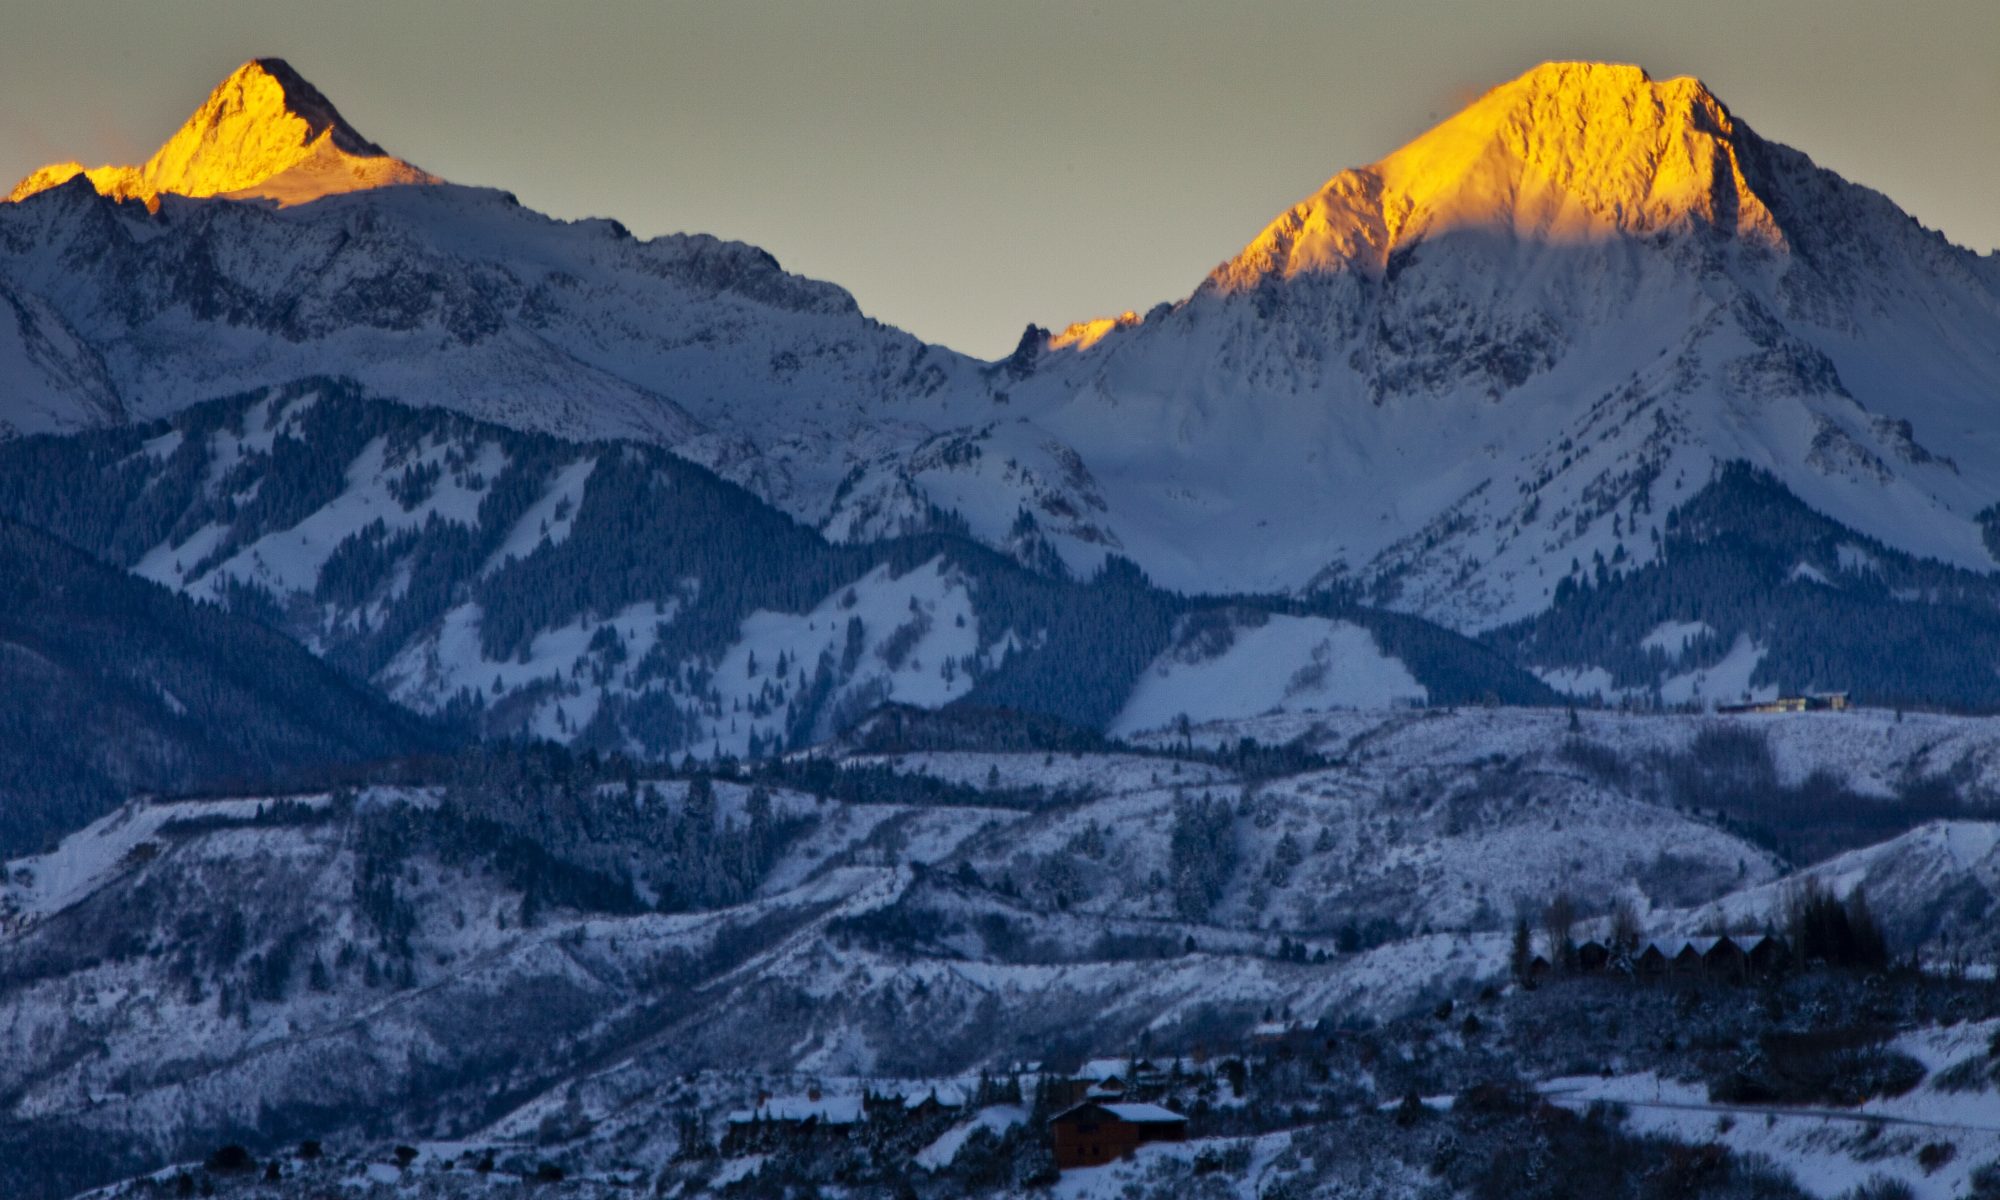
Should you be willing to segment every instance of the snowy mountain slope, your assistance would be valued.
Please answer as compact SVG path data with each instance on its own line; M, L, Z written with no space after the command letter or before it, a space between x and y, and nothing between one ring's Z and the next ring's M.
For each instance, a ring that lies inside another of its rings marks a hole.
M1744 1106L1715 1102L1701 1084L1646 1073L1605 1078L1555 1079L1541 1085L1555 1102L1574 1109L1598 1102L1627 1106L1634 1127L1692 1145L1718 1142L1743 1155L1757 1155L1780 1166L1813 1196L1827 1199L1855 1194L1856 1187L1898 1181L1909 1196L1930 1200L1980 1195L1971 1178L2000 1160L2000 1123L1994 1119L1996 1097L1991 1090L1940 1087L1936 1075L1957 1062L1981 1059L2000 1024L1981 1021L1925 1028L1900 1035L1890 1044L1895 1051L1909 1054L1932 1072L1932 1077L1907 1094L1870 1099L1853 1113L1821 1108L1792 1112L1770 1106ZM1924 1146L1950 1145L1950 1154L1922 1156Z
M1548 750L1571 738L1604 746L1626 760L1689 752L1704 734L1726 729L1754 737L1768 746L1775 782L1796 787L1821 770L1834 775L1855 794L1895 802L1921 780L1948 780L1971 800L1984 802L2000 796L2000 722L1992 718L1867 709L1833 713L1712 715L1578 710L1574 720L1562 709L1464 707L1448 710L1290 714L1194 727L1185 738L1198 748L1225 749L1242 735L1270 745L1299 741L1321 752L1355 762L1423 762L1447 768L1467 768L1498 755L1501 759ZM1138 745L1179 745L1184 739L1177 729L1135 736Z
M32 295L0 285L0 438L28 433L59 432L117 423L126 416L116 393L93 349L75 334L54 310Z
M973 362L868 320L841 288L785 274L762 250L692 234L637 241L613 221L557 222L526 210L505 193L450 186L386 155L343 120L327 99L279 60L255 60L234 73L144 168L48 169L24 182L0 209L0 283L49 305L103 363L105 377L136 418L163 415L200 399L330 373L356 378L381 393L573 438L628 436L673 444L807 520L819 521L854 465L986 414L991 391ZM876 536L930 523L922 501L872 513L863 532Z
M2000 635L1992 616L2000 595L1992 575L1917 558L1816 512L1771 476L1734 463L1668 516L1652 562L1597 567L1557 586L1552 605L1532 618L1492 631L1485 641L1561 690L1595 699L1703 707L1802 692L1844 691L1872 705L1941 705L1974 712L2000 709ZM1977 513L1982 536L1992 537L1994 508Z
M1973 518L2000 492L2000 449L1981 413L2000 386L2000 305L1984 262L1920 227L1883 199L1756 135L1694 80L1652 81L1634 67L1551 63L1505 85L1379 164L1340 174L1213 273L1189 298L1085 338L1023 339L1008 419L979 431L981 455L915 470L931 497L966 511L980 537L1000 539L1015 507L976 499L1011 486L1070 560L1086 563L1113 546L1171 587L1278 589L1343 584L1460 628L1484 628L1546 608L1558 583L1594 562L1650 562L1666 516L1727 460L1768 468L1810 506L1899 549L1984 571L1994 566Z
M252 621L202 605L120 572L43 533L0 518L0 853L32 849L91 820L136 791L212 786L227 780L282 781L303 771L438 750L449 743L445 734L341 676L287 640Z
M1254 611L1210 613L1208 621L1184 622L1174 645L1150 666L1108 731L1116 735L1164 727L1182 719L1199 722L1258 715L1268 711L1322 711L1335 708L1379 708L1422 703L1428 695L1400 661L1385 655L1367 629L1340 620L1272 615Z
M1156 964L1132 961L1058 968L917 961L841 944L826 929L896 899L912 872L883 840L823 863L796 883L733 908L676 915L576 909L558 892L532 917L507 845L418 796L380 791L353 800L237 801L122 813L9 872L28 879L23 919L0 935L10 1145L97 1145L101 1155L9 1155L8 1186L46 1195L191 1154L228 1130L256 1129L259 1137L462 1132L571 1074L615 1060L627 1081L660 1085L696 1066L851 1071L891 1057L946 1055L972 1062L996 1050L954 1033L998 1003L1012 1003L1022 1022L1008 1046L1029 1049L1051 1022L1117 999L1107 1024L1120 1028L1214 1001L1215 957L1187 959L1159 980ZM1247 1007L1295 997L1391 1004L1438 973L1472 977L1493 969L1492 954L1422 945L1385 951L1330 975L1244 955L1229 990ZM913 1045L882 1014L915 986L928 993L935 1041ZM934 853L1010 814L949 808ZM234 899L254 888L276 902L238 909ZM57 1024L61 994L90 997ZM196 912L214 936L176 932ZM173 948L165 958L135 952L148 940Z
M1758 136L1695 80L1652 81L1635 67L1557 63L1530 71L1375 165L1338 174L1177 303L1051 336L1032 330L1006 361L980 365L868 321L840 289L786 275L758 250L694 236L635 242L610 222L548 222L495 193L437 185L364 189L281 208L166 195L157 214L116 204L79 179L0 208L0 278L56 313L104 364L104 377L133 415L156 415L217 393L341 373L385 394L571 437L632 436L671 444L842 541L928 528L941 508L1026 563L1089 571L1115 552L1177 591L1275 591L1337 586L1471 630L1539 613L1565 578L1656 559L1666 517L1728 461L1766 468L1809 506L1896 549L1982 571L1993 567L1975 518L2000 495L2000 448L1980 414L2000 384L2000 291L1990 262L1950 246L1871 193ZM205 170L264 171L249 135L203 141ZM264 124L318 120L278 107Z
M1800 878L1734 893L1682 921L1691 926L1703 921L1766 923L1804 878L1814 878L1838 897L1860 888L1896 945L1927 947L1932 956L1948 963L1956 955L1969 961L1990 962L2000 950L2000 934L1993 921L2000 912L2000 824L1992 821L1953 821L1927 824L1888 841L1843 854L1814 866Z
M1385 1015L1503 969L1504 936L1477 930L1371 939L1378 947L1314 965L1279 956L1270 922L1292 931L1293 909L1231 898L1204 919L1144 914L1144 906L1056 905L1032 864L1088 822L1116 831L1115 857L1164 855L1166 790L1127 792L1053 812L972 806L846 805L780 789L764 800L725 782L691 830L696 801L687 786L597 782L577 763L567 776L529 765L530 775L469 776L445 788L131 806L70 837L53 853L8 864L0 945L0 1025L11 1136L103 1146L103 1155L11 1157L14 1187L37 1170L116 1174L187 1155L229 1129L256 1128L260 1137L451 1135L575 1077L607 1068L641 1095L700 1066L851 1074L969 1069L984 1062L1127 1041L1134 1033L1277 1007ZM660 913L634 898L660 880L703 877L720 867L735 900ZM1416 828L1377 823L1373 834L1450 871L1498 860L1490 847L1434 852ZM1368 916L1351 895L1329 895L1300 936ZM1243 877L1263 876L1260 847L1286 831L1246 815ZM1332 812L1309 779L1279 790L1284 811ZM768 857L739 868L737 844L766 846ZM1134 758L1106 760L1107 780L1132 777ZM1732 863L1747 850L1724 836L1718 851ZM969 942L951 926L961 918L983 933ZM1011 924L1022 939L1003 949L998 930ZM1183 765L1162 758L1151 770L1169 776ZM1341 825L1342 852L1364 850ZM1053 775L1091 771L1087 757Z
M932 527L941 509L1026 563L1088 572L1115 553L1180 591L1345 589L1473 631L1542 612L1563 580L1656 559L1667 516L1731 461L1766 469L1809 506L1896 549L1984 572L1994 566L1975 517L2000 496L2000 448L1980 414L2000 385L2000 295L1991 264L1925 231L1885 200L1758 136L1695 80L1652 81L1635 67L1551 63L1504 85L1382 162L1335 176L1176 304L1050 336L1031 330L1008 360L982 365L868 321L839 288L786 275L760 251L696 236L633 241L611 222L550 222L493 193L444 185L368 188L281 208L166 195L157 214L118 204L78 179L0 208L0 279L47 305L104 364L104 378L134 416L157 415L217 393L340 373L384 394L569 437L631 436L668 443L843 541ZM201 143L228 171L263 171L249 136Z
M1039 576L963 538L929 535L885 543L831 544L745 492L655 446L570 442L365 398L348 381L324 379L191 407L168 421L0 445L0 511L43 525L146 579L253 614L404 703L506 736L527 734L642 755L757 756L815 742L888 702L934 708L958 701L1051 714L1075 725L1100 729L1119 714L1148 663L1168 650L1177 616L1229 603L1168 597L1128 569L1082 583ZM1343 638L1380 648L1330 657L1313 687L1291 698L1294 706L1372 701L1382 678L1403 679L1404 694L1551 702L1555 694L1468 640L1403 618L1345 609ZM1269 705L1255 696L1202 715L1247 715Z

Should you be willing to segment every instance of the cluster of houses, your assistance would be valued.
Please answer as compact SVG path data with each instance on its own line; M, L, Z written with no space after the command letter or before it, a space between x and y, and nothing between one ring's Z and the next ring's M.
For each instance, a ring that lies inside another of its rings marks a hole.
M1845 711L1849 706L1848 693L1843 691L1797 695L1782 695L1770 700L1715 706L1717 714L1788 713L1815 711Z
M1117 1161L1149 1143L1186 1141L1188 1118L1161 1105L1136 1100L1134 1095L1170 1092L1176 1080L1209 1074L1210 1064L1198 1059L1101 1058L1089 1061L1071 1076L1045 1082L1046 1095L1060 1110L1048 1121L1053 1153L1058 1170L1092 1167ZM815 1088L794 1096L761 1095L752 1107L729 1113L721 1150L728 1156L751 1154L817 1136L847 1136L869 1122L928 1119L971 1109L973 1099L959 1088L944 1084L921 1091L828 1095ZM1739 980L1780 971L1790 963L1791 949L1785 938L1771 934L1655 938L1627 948L1592 939L1574 946L1555 963L1544 953L1533 954L1526 967L1531 978L1558 971L1618 973L1641 978L1676 976ZM1252 1031L1251 1044L1273 1044L1299 1031L1297 1022L1267 1023Z
M1074 1075L1050 1082L1050 1096L1061 1109L1048 1121L1053 1153L1059 1171L1101 1165L1122 1159L1144 1144L1186 1140L1187 1117L1159 1105L1128 1099L1132 1089L1167 1085L1175 1074L1201 1073L1205 1068L1188 1060L1098 1059L1087 1063ZM815 1087L802 1094L784 1096L760 1095L753 1106L728 1113L720 1151L727 1157L741 1157L826 1138L846 1138L872 1122L905 1122L961 1112L972 1107L971 1098L955 1086L934 1086L922 1091L828 1094Z
M815 1087L800 1095L782 1096L760 1095L753 1107L728 1113L721 1148L724 1155L733 1156L769 1150L781 1144L809 1140L820 1135L844 1135L870 1121L924 1119L965 1109L969 1100L962 1090L948 1085L900 1094L891 1092L830 1095Z
M1790 946L1784 938L1770 934L1689 937L1646 941L1633 950L1618 949L1593 939L1575 946L1569 966L1578 972L1618 971L1643 978L1673 975L1736 979L1767 974L1784 968L1790 961ZM1526 967L1531 978L1546 975L1557 968L1546 954L1532 955Z

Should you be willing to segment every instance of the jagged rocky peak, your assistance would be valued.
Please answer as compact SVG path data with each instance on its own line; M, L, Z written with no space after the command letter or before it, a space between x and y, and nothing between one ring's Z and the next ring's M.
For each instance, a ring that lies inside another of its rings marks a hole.
M321 92L280 58L259 58L246 63L223 80L171 138L143 165L87 168L73 161L40 168L18 184L7 199L16 201L84 175L101 194L144 201L154 207L162 194L202 197L263 198L290 205L341 192L397 184L438 182L435 178L363 137Z
M1547 63L1491 90L1454 116L1374 165L1342 172L1275 221L1240 253L1213 272L1209 285L1227 291L1245 289L1267 278L1337 271L1383 272L1396 250L1445 233L1471 229L1554 243L1587 242L1694 227L1713 228L1766 247L1782 248L1785 235L1751 181L1742 152L1754 137L1700 81L1686 76L1658 82L1637 66L1580 62Z

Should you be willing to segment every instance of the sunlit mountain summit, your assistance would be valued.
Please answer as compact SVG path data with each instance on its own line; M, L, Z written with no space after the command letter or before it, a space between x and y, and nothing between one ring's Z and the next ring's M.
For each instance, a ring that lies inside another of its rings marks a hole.
M270 199L289 206L328 195L397 184L438 182L435 177L388 153L353 129L328 99L280 58L259 58L244 64L223 80L171 138L143 165L86 167L74 161L40 167L16 185L8 198L16 201L84 175L101 194L156 205L160 195Z
M1561 244L1595 241L1622 235L1644 236L1697 227L1726 231L1767 246L1784 244L1777 220L1751 184L1736 121L1711 91L1691 76L1656 83L1639 66L1563 62L1546 64L1489 91L1467 108L1372 166L1340 172L1312 196L1283 214L1212 277L1217 287L1240 289L1273 272L1287 276L1339 268L1383 272L1397 251L1429 237L1471 228Z

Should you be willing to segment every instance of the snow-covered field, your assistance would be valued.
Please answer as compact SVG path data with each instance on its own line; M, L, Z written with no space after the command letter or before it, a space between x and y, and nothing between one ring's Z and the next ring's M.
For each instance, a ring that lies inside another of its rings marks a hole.
M1711 1101L1705 1087L1644 1073L1604 1078L1551 1079L1540 1085L1544 1094L1562 1106L1581 1109L1599 1101L1623 1106L1632 1127L1695 1145L1717 1141L1737 1152L1761 1157L1777 1165L1815 1196L1832 1200L1880 1177L1901 1181L1920 1200L1949 1200L1966 1195L1971 1172L2000 1160L2000 1095L1991 1090L1952 1091L1939 1088L1936 1074L1967 1059L1985 1060L2000 1021L1987 1020L1905 1033L1889 1045L1923 1062L1932 1078L1902 1096L1874 1098L1855 1108L1729 1104ZM1917 1157L1926 1146L1950 1146L1948 1161L1929 1167Z

